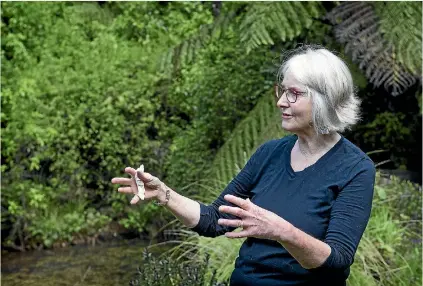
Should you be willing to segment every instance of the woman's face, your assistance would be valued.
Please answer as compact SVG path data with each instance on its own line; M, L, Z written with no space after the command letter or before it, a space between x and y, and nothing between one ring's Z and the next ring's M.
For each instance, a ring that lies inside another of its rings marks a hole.
M309 125L312 119L312 107L311 98L308 96L306 87L298 82L293 76L291 72L288 70L285 75L281 86L288 91L282 94L277 102L277 105L281 111L282 115L282 128L287 131L294 133L308 133L314 128ZM297 95L296 103L292 103L287 100L287 93L289 92L293 95Z

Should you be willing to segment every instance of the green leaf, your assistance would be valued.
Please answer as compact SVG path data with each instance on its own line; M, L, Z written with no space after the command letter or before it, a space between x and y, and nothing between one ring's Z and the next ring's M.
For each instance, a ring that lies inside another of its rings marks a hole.
M385 200L387 197L386 192L383 187L377 186L375 186L375 189L378 196L381 200Z

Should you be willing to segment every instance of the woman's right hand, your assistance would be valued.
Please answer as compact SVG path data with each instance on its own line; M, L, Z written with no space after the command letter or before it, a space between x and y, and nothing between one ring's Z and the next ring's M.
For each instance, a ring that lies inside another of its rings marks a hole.
M162 203L165 199L165 195L166 185L158 178L153 176L149 173L143 172L138 171L138 178L144 183L145 193L145 200L148 201L154 199ZM134 196L129 203L133 204L137 204L140 200L138 193L138 188L135 180L135 176L137 172L134 168L130 167L125 167L125 173L131 174L131 178L115 177L110 181L114 184L118 184L126 186L124 187L119 187L117 192L132 194L134 194Z

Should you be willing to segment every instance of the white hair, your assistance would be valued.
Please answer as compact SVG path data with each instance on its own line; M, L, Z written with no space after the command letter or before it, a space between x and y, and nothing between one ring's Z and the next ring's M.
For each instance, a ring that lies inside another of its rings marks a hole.
M314 45L305 45L284 54L286 58L279 69L278 74L278 82L281 83L284 76L288 70L292 73L296 80L307 86L312 102L312 119L315 130L319 133L324 134L331 132L342 132L346 129L350 129L360 118L359 111L360 101L356 95L352 77L347 65L337 56L323 47Z

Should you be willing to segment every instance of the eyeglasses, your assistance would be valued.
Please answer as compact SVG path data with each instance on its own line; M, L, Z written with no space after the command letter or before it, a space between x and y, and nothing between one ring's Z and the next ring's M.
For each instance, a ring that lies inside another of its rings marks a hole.
M308 90L307 92L302 92L292 89L287 89L283 87L278 84L275 84L275 91L276 101L278 101L285 92L287 100L291 103L295 103L297 100L298 96L306 94L308 94Z

